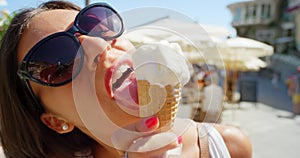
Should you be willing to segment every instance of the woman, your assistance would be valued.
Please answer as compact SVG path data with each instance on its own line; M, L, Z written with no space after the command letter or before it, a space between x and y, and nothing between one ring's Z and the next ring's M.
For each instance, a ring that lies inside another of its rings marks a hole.
M172 150L181 147L181 157L198 157L210 151L210 155L214 157L212 151L217 150L211 147L206 149L204 144L208 142L215 136L208 136L209 141L204 139L199 141L197 126L188 126L187 130L179 136L171 132L157 133L152 131L158 128L159 122L155 116L141 120L137 117L128 114L121 109L114 99L114 91L111 84L115 78L113 73L121 65L128 61L118 60L134 48L128 41L120 37L123 31L123 25L122 20L116 12L107 4L97 4L89 6L82 10L74 4L62 1L51 1L41 4L39 7L25 10L16 15L8 29L1 45L1 70L3 74L0 79L1 95L0 101L1 139L4 152L7 157L18 158L29 157L40 158L92 157L96 158L105 157L115 158L124 156L130 158L139 157L166 157L172 154ZM231 157L251 157L251 148L248 138L236 128L221 126L214 126L223 138L219 141L227 144L219 147L225 151L219 152L225 154L229 152ZM88 107L95 104L93 98L97 98L97 108L101 107L105 115L99 119L88 121L93 114L99 112ZM110 121L118 127L123 127L116 132L106 125ZM137 134L125 135L129 131L137 132ZM178 121L183 124L188 124L192 121Z

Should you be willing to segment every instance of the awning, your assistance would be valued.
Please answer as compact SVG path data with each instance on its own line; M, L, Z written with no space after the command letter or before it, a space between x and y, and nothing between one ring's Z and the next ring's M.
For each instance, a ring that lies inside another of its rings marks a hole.
M289 7L284 11L289 13L299 9L300 7L300 3L293 5Z

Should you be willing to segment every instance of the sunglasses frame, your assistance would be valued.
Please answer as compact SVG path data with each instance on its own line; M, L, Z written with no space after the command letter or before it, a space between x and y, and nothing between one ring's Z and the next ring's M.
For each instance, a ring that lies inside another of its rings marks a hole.
M94 36L98 37L99 36L88 34L90 33L83 30L79 27L79 20L80 16L86 12L87 10L96 6L100 6L106 8L107 8L113 12L119 18L122 25L121 24L121 29L119 33L114 36L110 37L102 37L104 40L109 41L114 39L122 35L124 31L124 26L123 21L121 17L116 10L115 10L106 3L96 3L92 4L86 7L81 10L80 11L77 15L74 21L74 27L75 25L77 30L78 28L78 32L79 32L85 35Z
M66 31L58 32L50 35L46 37L33 46L25 56L22 61L17 71L17 73L22 80L25 80L26 84L28 84L28 80L30 80L42 85L46 86L50 86L54 87L61 86L70 82L78 75L82 67L84 59L84 52L78 39L76 36L76 33L81 33L82 35L86 35L99 37L101 36L91 35L87 32L83 30L79 27L79 19L81 16L83 14L88 10L95 7L102 7L107 8L113 12L119 19L121 23L121 28L120 32L115 35L111 37L100 37L107 41L109 41L121 36L124 31L124 25L121 16L111 7L106 3L95 3L86 7L79 11L79 12L76 16L74 21L74 25L69 29ZM78 47L78 52L80 56L80 63L78 70L73 75L74 71L72 74L72 77L69 79L65 81L58 83L52 83L44 82L40 80L33 77L28 71L28 64L29 60L36 52L40 47L50 40L59 36L66 36L71 38L75 43Z
M17 72L21 79L26 80L26 79L31 80L42 85L55 87L63 85L69 82L78 75L80 71L83 64L84 57L83 52L83 50L79 42L79 41L72 32L73 29L69 29L68 31L64 32L60 32L52 34L48 36L40 41L35 45L31 49L26 55L21 63ZM69 79L60 83L52 83L44 82L40 80L35 78L28 72L28 68L29 60L34 54L36 51L37 50L47 42L52 39L57 37L61 37L62 36L66 36L71 38L74 42L77 45L78 49L77 53L80 53L81 58L79 67L78 72L74 72L76 73L71 75L73 76Z

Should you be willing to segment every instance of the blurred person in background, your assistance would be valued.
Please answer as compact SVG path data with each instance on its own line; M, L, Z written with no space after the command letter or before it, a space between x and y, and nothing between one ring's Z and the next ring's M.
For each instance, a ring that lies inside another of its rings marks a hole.
M201 117L204 122L220 122L220 116L222 112L224 101L224 94L223 89L222 87L218 85L219 81L219 79L217 75L217 73L213 72L205 79L206 86L204 87L202 97L202 106L201 104L202 110L202 117Z
M292 75L286 80L286 84L288 88L288 95L290 95L292 99L293 107L293 113L292 117L295 117L300 114L300 65L299 67L298 65L296 74Z

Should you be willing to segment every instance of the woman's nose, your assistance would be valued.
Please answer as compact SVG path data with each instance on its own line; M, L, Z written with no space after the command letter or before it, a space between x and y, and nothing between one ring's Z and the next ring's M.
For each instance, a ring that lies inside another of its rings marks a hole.
M82 48L84 52L84 57L85 57L84 61L89 70L95 70L97 63L99 59L105 51L109 51L111 48L111 42L103 40L103 39L98 37L94 37L82 35L78 37L78 38L81 44Z

